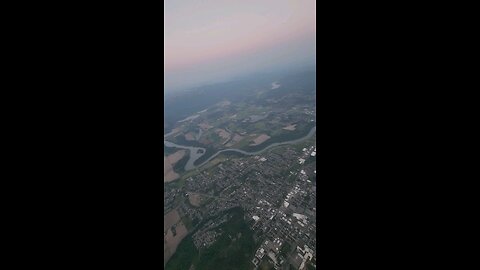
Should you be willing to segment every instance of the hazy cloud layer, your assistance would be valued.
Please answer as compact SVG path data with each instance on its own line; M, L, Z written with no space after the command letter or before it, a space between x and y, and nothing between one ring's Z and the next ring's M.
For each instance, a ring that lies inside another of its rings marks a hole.
M199 84L225 80L233 76L264 70L281 69L289 65L302 65L315 63L315 0L309 0L172 0L166 0L165 4L164 69L166 91L193 86Z

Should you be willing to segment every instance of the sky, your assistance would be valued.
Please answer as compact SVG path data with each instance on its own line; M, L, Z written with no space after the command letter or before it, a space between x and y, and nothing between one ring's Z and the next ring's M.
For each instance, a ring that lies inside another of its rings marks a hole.
M315 10L315 0L164 0L164 86L166 92L218 82L226 81L232 78L257 72L272 71L298 66L315 65L315 46L316 34L315 23L316 17Z

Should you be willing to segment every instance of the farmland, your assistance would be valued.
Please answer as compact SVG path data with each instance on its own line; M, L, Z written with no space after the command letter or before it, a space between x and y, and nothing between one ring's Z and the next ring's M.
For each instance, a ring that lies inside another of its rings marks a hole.
M177 210L172 210L164 216L164 259L166 263L175 252L179 244L186 235L187 235L188 231L186 227L181 220Z

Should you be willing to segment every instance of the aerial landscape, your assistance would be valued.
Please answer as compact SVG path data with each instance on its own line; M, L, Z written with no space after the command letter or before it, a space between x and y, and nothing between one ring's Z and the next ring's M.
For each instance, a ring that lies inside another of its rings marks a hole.
M204 60L190 64L179 60L175 45L165 51L165 55L174 55L166 65L165 77L173 78L182 74L199 75L187 85L183 79L164 82L165 89L164 145L164 269L316 269L316 219L317 147L316 102L317 94L314 36L314 26L311 26L300 43L314 43L307 50L299 44L299 36L294 35L293 41L284 40L286 47L259 48L256 54L241 54L241 57L223 56L221 63L238 64L251 56L247 69L226 68L217 60ZM229 16L221 21L227 24L244 15L241 10L271 18L286 14L290 17L278 31L286 35L298 28L285 26L295 24L305 28L306 23L314 23L314 1L265 1L280 6L274 12L266 5L243 4L239 0L233 8L220 1L201 2L207 16L196 15L191 25L176 21L177 16L171 16L171 29L176 28L174 34L166 34L165 39L172 43L182 39L177 36L189 26L188 33L208 33L211 14L208 4L222 8ZM174 14L193 8L171 3L164 6ZM183 52L189 52L193 60L196 47L186 47ZM225 42L212 43L210 39L205 46L216 46ZM206 69L196 69L197 63L202 63ZM195 30L200 21L205 25L199 30ZM221 32L216 23L214 34ZM268 54L277 49L281 54ZM228 69L233 76L221 72ZM206 51L197 51L201 57ZM257 55L269 55L263 59ZM216 74L204 81L211 74Z

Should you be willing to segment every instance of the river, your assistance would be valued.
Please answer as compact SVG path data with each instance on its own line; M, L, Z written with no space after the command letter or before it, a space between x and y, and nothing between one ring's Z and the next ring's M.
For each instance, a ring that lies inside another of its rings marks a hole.
M273 143L258 151L251 152L243 151L245 150L231 148L218 151L206 160L197 166L194 166L194 162L203 155L205 154L206 150L205 148L180 145L164 140L164 145L168 147L174 147L182 149L187 149L190 153L190 157L188 161L185 166L185 172L202 166L214 158L221 153L229 151L236 152L246 155L258 155L264 151L277 146L298 143L309 138L315 134L316 130L316 126L314 126L309 132L308 134L300 138L293 140L282 142ZM202 150L202 152L198 154L198 150Z

